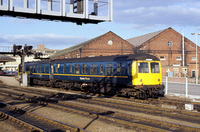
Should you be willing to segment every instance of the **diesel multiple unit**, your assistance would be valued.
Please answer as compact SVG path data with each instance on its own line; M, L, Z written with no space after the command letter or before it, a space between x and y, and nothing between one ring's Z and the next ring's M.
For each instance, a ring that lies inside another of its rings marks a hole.
M33 62L26 62L24 67L25 73L29 76L31 84L41 85L55 87L59 87L67 89L77 89L100 93L116 94L135 97L140 98L151 97L157 94L163 94L164 85L162 85L162 80L161 65L159 60L157 57L147 54L135 54L131 55L109 56L94 57L80 58L67 59L53 60L49 60Z

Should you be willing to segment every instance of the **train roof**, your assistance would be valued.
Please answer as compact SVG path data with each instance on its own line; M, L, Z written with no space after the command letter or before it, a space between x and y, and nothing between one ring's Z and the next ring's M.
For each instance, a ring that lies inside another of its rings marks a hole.
M52 61L50 60L44 60L40 61L35 61L29 62L25 62L25 64L48 64Z
M139 60L143 60L150 59L155 61L159 61L159 59L155 56L148 54L131 54L129 55L123 55L107 56L91 57L77 58L65 59L49 60L37 61L29 62L25 62L25 64L50 64L50 62L57 63L68 63L85 62L96 62L113 61L126 61Z
M62 59L54 60L54 63L61 63L66 62L70 63L77 62L96 62L111 61L127 61L138 60L142 60L151 59L155 61L159 61L159 59L155 56L148 54L131 54L129 55L121 55L111 56L107 56L91 57L78 58L66 59Z

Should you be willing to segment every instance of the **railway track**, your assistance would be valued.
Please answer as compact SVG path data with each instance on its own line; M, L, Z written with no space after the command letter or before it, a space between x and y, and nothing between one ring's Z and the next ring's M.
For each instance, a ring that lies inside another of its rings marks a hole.
M55 107L57 108L75 112L86 116L92 116L101 119L110 121L114 120L116 122L114 123L122 124L126 124L126 126L136 129L148 131L175 131L200 131L200 128L196 128L191 126L182 125L174 123L172 123L156 120L146 118L134 115L126 114L113 111L107 111L100 109L90 107L82 105L79 104L79 105L71 103L67 103L62 101L58 101L36 97L33 98L29 97L25 97L25 95L23 92L23 98L24 98L30 101L30 100L40 102L42 101L48 103L48 106ZM117 103L114 101L106 101L103 99L96 98L85 101L87 100L84 99L77 98L75 99L82 102L87 101L84 103L92 103L105 105L109 105L109 107L116 107L126 108L126 110L130 110L141 111L145 112L149 108L148 104L145 109L141 108L145 106L141 104L140 105L142 106L137 105L136 107L133 107L137 104L133 104L131 107L129 101L129 105L125 104L121 100L121 104L119 103L120 101ZM190 119L191 121L194 117L194 122L198 122L200 121L199 117L192 116L191 119L188 117L192 115L187 114L189 115L185 116L180 119ZM168 114L173 111L168 111L168 113L164 113L164 111L155 111L156 107L154 105L154 114L159 114L160 112L160 116L164 116L168 115ZM12 95L9 93L7 93L8 95L13 97L17 95ZM180 115L175 118L179 118L185 114L184 112L183 115ZM153 109L152 111L148 111L148 113L153 114ZM22 98L22 96L18 95L17 94L18 98ZM110 106L110 104L114 105Z
M194 106L194 110L199 111L200 111L200 102L196 102L188 100L174 99L164 97L154 98L150 98L146 100L137 99L121 97L113 96L111 98L125 101L129 101L139 103L147 104L151 104L162 107L163 106L165 105L174 106L173 109L184 110L185 108L185 104L193 104ZM18 88L14 90L25 92L40 94L39 93L45 96L47 96L52 97L50 96L55 95L55 92L49 91L40 90L36 89L33 90L31 89ZM79 91L73 91L75 90L71 91L74 93L74 92L84 96L85 94L85 92ZM49 88L57 91L59 90L67 92L66 91L68 90L55 88ZM87 95L89 95L93 96L95 94L93 93L87 93ZM63 98L64 98L67 96L63 94ZM101 95L101 96L106 97L105 95ZM108 95L108 97L109 99L110 97ZM58 95L56 96L61 96L59 95Z
M46 130L41 129L26 122L16 118L15 117L5 113L1 111L0 112L0 118L2 119L6 119L4 120L8 119L17 124L28 129L29 131L34 132L46 132ZM5 107L5 104L0 103L0 108L3 104Z
M55 131L64 132L66 131L71 132L87 132L87 131L81 128L76 127L68 124L57 121L53 119L48 118L23 109L17 107L6 103L0 102L0 115L2 118L9 119L17 123L30 129L30 131L41 132Z

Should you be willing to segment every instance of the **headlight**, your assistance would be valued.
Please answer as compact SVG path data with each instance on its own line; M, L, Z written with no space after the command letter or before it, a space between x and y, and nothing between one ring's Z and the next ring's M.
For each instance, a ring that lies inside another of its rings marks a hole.
M160 82L160 79L157 80Z
M142 79L140 79L140 82L142 82Z

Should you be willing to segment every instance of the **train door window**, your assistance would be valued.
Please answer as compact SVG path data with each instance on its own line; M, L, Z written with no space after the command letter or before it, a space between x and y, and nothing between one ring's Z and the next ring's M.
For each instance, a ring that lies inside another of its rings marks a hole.
M88 65L86 64L82 64L82 74L88 74Z
M33 69L33 73L37 72L36 71L36 66L34 66Z
M30 72L32 72L32 66L30 66Z
M52 63L51 66L51 73L54 73L54 67Z
M132 72L132 64L128 64L128 74L131 74Z
M38 72L42 73L42 65L40 65L40 71Z
M74 67L75 74L79 74L80 72L80 65L79 64L75 64L75 69Z
M100 64L100 74L103 74L103 66L104 65Z
M44 73L46 73L46 66L44 66Z
M149 73L149 68L148 63L140 62L142 63L138 63L138 67L139 73Z
M93 74L97 74L97 65L96 64L92 64L90 69L90 73Z
M29 70L29 66L26 66L26 72L30 71Z
M160 73L159 64L160 63L151 63L151 73Z
M55 73L58 73L58 65L55 65Z
M107 65L106 63L106 75L112 75L113 73L113 64L112 63L108 63Z
M70 65L69 68L69 73L72 73L72 65Z
M66 64L64 64L63 67L63 73L66 73Z

